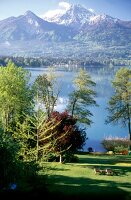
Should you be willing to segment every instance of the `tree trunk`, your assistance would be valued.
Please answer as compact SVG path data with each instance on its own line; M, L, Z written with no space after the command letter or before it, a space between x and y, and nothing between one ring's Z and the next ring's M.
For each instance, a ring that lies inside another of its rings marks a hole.
M131 141L131 133L130 120L130 106L131 105L127 104L128 114L128 136L129 140L128 151L129 155L131 152L131 143L130 145Z
M131 143L130 145L131 141L131 132L130 121L129 119L128 126L128 133L129 143L128 147L129 155L131 152Z
M76 97L73 102L72 109L72 113L71 114L73 118L74 116L75 105L77 101Z
M62 163L62 155L60 153L60 158L59 162Z
M36 161L38 161L38 157L39 149L39 141L38 130L37 132L37 139L36 143L37 141L36 146L36 150L37 148L36 153Z

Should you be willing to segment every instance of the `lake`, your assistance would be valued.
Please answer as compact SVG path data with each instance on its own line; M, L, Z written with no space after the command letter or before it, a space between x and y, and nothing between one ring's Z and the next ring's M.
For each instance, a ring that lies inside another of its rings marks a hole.
M105 67L106 68L99 68L101 67L96 68L90 67L91 68L87 68L92 80L97 83L95 89L97 93L96 101L99 106L100 107L90 107L90 109L93 114L93 115L92 119L93 123L90 127L86 129L88 140L87 140L85 145L84 146L84 150L87 150L88 147L92 147L95 151L104 151L104 149L102 145L101 146L101 141L106 137L127 137L128 135L128 131L126 127L121 127L120 125L116 125L114 126L111 124L106 125L105 122L106 116L107 118L108 113L106 109L107 105L109 99L113 93L113 89L111 86L111 80L113 80L115 72L116 72L117 68L109 69ZM58 70L57 68L56 72L58 76L58 83L61 87L61 91L59 97L57 107L56 105L55 110L60 111L64 111L68 102L68 96L71 91L73 91L74 87L72 82L74 78L77 74L77 71L73 70L74 71L70 71ZM45 73L49 73L49 72L47 68L25 68L28 69L31 73L31 82L34 82L38 75Z

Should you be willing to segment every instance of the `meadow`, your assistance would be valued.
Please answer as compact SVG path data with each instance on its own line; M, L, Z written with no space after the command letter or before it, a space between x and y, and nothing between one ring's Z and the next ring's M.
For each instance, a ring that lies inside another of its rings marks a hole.
M121 155L97 155L82 153L76 155L79 160L75 163L64 163L62 164L57 162L43 163L44 169L40 173L41 175L46 172L48 175L47 187L51 195L58 197L56 198L75 199L87 199L91 198L106 199L104 198L111 199L118 199L118 198L127 200L131 198L131 156ZM110 168L114 173L113 175L101 174L95 174L94 168L98 167L103 170Z

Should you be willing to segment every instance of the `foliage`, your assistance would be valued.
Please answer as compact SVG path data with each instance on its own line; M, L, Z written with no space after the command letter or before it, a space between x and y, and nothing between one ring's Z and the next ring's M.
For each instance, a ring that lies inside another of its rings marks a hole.
M78 156L77 156L73 154L69 151L68 151L64 154L63 158L63 162L65 163L69 162L67 163L78 163L79 161Z
M50 116L51 112L55 111L54 110L54 107L56 104L58 98L59 92L59 88L56 81L57 77L55 75L52 70L48 71L50 72L49 74L45 74L41 75L38 76L35 81L34 86L36 93L36 102L39 103L39 102L43 104L48 117Z
M89 153L93 152L93 148L92 147L88 147L88 151Z
M6 67L1 67L0 70L0 119L3 127L5 131L9 131L9 129L14 127L16 122L18 121L22 121L23 120L21 116L23 112L26 113L30 113L32 109L33 103L33 99L32 92L29 85L29 81L30 75L26 70L22 69L22 67L17 67L13 62L9 61Z
M36 143L35 139L36 135L36 130L32 122L31 123L31 118L32 118L34 114L33 112L32 116L26 115L23 117L24 119L22 123L19 122L19 120L16 124L16 126L15 130L12 135L15 141L19 144L20 148L19 152L19 156L22 160L26 161L30 161L35 160L35 156L36 152L34 152L35 146L36 148Z
M91 125L92 122L90 118L93 115L88 108L90 106L96 106L96 102L94 98L96 94L94 90L91 88L95 86L95 84L91 79L87 72L87 71L81 69L79 73L75 79L74 78L75 89L70 95L69 103L68 108L68 109L72 116L73 116L77 117L78 121L87 125Z
M54 123L54 120L48 120L47 116L40 110L39 110L30 118L31 124L32 124L34 128L33 135L34 136L33 139L36 145L35 146L33 150L35 157L36 155L36 161L44 156L45 157L52 149L52 142L51 138L56 134L54 131L54 133L51 131L57 129L59 122L58 123Z
M109 113L109 115L106 121L106 123L116 123L120 122L123 125L128 127L129 140L131 140L131 129L130 125L131 113L131 70L127 68L122 68L117 71L114 79L112 82L112 84L114 88L115 89L114 94L109 101L108 109Z
M125 150L126 149L127 150L128 149L128 145L131 144L131 142L126 138L107 138L103 140L102 143L102 144L107 151L111 151L116 152L117 148L120 149L118 148L123 148Z
M54 124L58 124L54 129L50 130L48 134L50 135L52 132L52 137L43 142L47 143L50 141L52 145L52 147L51 151L57 155L61 156L68 152L74 153L77 149L81 149L86 139L86 134L84 130L79 128L78 127L76 124L77 120L70 115L69 115L67 111L60 113L56 111L52 112L50 117L49 120Z
M36 190L38 187L39 181L39 177L38 172L39 172L41 168L40 169L39 163L36 162L32 160L33 161L19 161L18 159L17 169L18 173L16 182L18 186L18 188L17 189L21 191L32 191L34 189ZM44 176L43 184L43 188L45 188L45 178Z
M128 155L128 148L126 146L126 148L122 146L118 146L114 148L114 152L117 153L124 155Z
M57 124L53 124L51 121L47 121L47 117L45 113L41 110L39 109L32 114L32 116L26 115L24 120L23 123L17 123L16 130L13 135L13 138L14 136L16 142L19 143L20 147L19 156L25 161L30 161L34 160L39 161L40 158L47 155L47 154L51 149L51 143L49 140L53 135L51 131L49 130L54 130L52 129L56 128ZM47 138L48 140L45 145L45 142L43 141L47 141Z
M54 153L49 151L49 152L44 155L43 156L42 158L41 156L41 161L46 162L59 162L59 156Z
M1 130L0 137L0 187L4 188L5 187L9 186L10 183L16 181L16 178L18 174L17 167L17 161L16 157L18 149L18 145L15 144L11 136L5 135Z
M65 52L64 52L67 45L66 43L64 44L63 42L63 56L57 56L59 55L51 57L53 56L51 55L49 56L45 54L43 57L43 54L38 57L34 57L30 56L29 57L21 56L0 56L0 65L5 66L9 62L7 61L11 60L18 66L29 67L27 66L38 67L43 67L47 68L48 66L52 66L54 65L65 70L75 70L80 68L78 67L87 67L91 66L98 67L105 67L106 65L106 70L108 70L108 66L110 65L114 67L115 66L129 66L131 65L131 61L129 57L130 55L130 45L121 47L119 46L112 46L112 48L102 48L102 46L97 45L97 44L93 46L97 46L97 50L93 50L93 51L88 50L89 44L86 44L86 48L83 48L83 44L79 43L79 49L78 47L76 43L76 45L74 44L70 45L70 50L72 54L69 55L65 57ZM73 53L75 52L71 50L76 50L76 53ZM37 49L37 45L35 45L36 47L35 48ZM77 51L77 47L79 50L80 51ZM50 49L48 48L47 52ZM27 55L29 54L26 51ZM91 45L90 50L92 47Z
M20 159L19 154L19 150L20 148L18 143L14 141L13 137L8 135L5 135L1 130L0 139L0 182L0 186L2 190L4 189L9 190L11 185L14 184L16 184L16 189L20 189L21 190L23 186L25 186L29 188L33 186L32 181L37 177L37 173L39 169L38 164L33 161L33 160L29 162L24 162L23 159Z

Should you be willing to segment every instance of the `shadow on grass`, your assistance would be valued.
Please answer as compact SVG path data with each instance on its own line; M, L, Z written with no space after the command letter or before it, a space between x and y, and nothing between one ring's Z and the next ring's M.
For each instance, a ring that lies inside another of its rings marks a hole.
M31 200L35 199L35 200L41 197L43 197L40 199L46 199L45 197L49 195L47 187L47 177L46 179L44 175L38 175L35 180L34 178L33 178L29 180L25 180L27 181L25 185L25 183L20 183L23 185L20 185L18 184L17 188L13 190L14 189L6 189L0 190L0 200L8 199L19 200L27 200L25 199Z
M125 200L131 199L130 198L131 193L121 189L119 189L123 187L129 190L130 187L131 189L131 184L129 183L116 183L112 181L100 180L93 179L87 178L79 178L74 177L72 178L64 176L63 176L56 175L51 178L53 181L53 183L50 183L49 188L49 190L52 192L49 194L55 195L58 197L57 198L74 199L86 199L90 197L92 199L96 198L97 199L110 199L115 200L119 198Z
M18 189L14 191L10 190L11 191L0 191L0 200L5 199L32 199L55 199L55 198L64 200L65 199L79 200L92 199L98 199L102 200L109 199L114 200L119 199L126 200L130 200L131 198L131 184L129 181L123 183L115 182L111 180L103 180L103 175L99 175L101 180L95 179L95 175L91 180L91 178L71 177L59 175L52 175L45 181L45 176L39 175L37 181L31 180L31 187L26 190L26 186L22 187L25 189L23 191ZM101 156L97 157L93 156L87 156L84 158L80 157L80 162L76 164L83 168L83 167L92 168L92 171L94 167L98 166L102 168L110 168L117 172L115 175L122 176L126 176L128 172L131 172L131 167L125 166L116 166L114 165L120 162L130 162L131 158L124 156ZM61 167L55 167L55 166L51 169L58 171L68 170ZM73 166L74 164L69 163ZM81 164L84 163L84 165ZM106 164L106 166L103 165Z
M68 199L83 200L91 198L92 199L98 199L103 200L108 199L115 200L119 198L123 200L130 200L131 195L130 193L125 191L127 189L131 188L131 184L129 182L125 183L117 183L112 181L91 179L92 178L71 177L59 175L52 175L50 180L50 178L46 179L45 181L45 176L39 175L37 181L35 182L34 183L32 179L32 187L27 190L24 186L24 190L20 190L18 189L13 191L13 190L4 191L0 192L0 199L18 199L29 199L36 199L40 198L41 200L44 199L55 199L55 198L64 200Z

